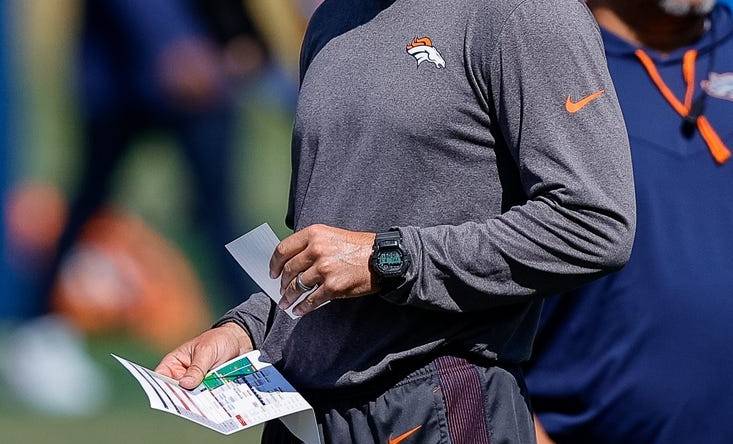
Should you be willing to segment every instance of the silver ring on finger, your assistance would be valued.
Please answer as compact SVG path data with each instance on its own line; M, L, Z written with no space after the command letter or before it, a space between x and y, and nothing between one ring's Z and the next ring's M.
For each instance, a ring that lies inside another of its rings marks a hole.
M302 278L302 274L304 273L299 273L296 278L296 286L298 290L302 293L305 293L311 291L317 287L315 286L308 286L303 283Z

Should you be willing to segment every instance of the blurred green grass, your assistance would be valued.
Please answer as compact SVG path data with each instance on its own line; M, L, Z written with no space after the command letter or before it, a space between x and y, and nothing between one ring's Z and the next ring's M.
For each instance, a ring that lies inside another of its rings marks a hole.
M6 388L0 390L0 442L4 444L64 444L129 443L134 442L155 444L174 443L179 444L207 442L212 444L236 442L246 444L259 442L260 427L225 436L183 419L148 408L147 397L131 375L111 357L110 353L118 354L153 369L160 358L161 353L123 335L110 335L91 338L88 345L90 354L111 381L110 399L106 407L90 417L50 417L27 410L16 402Z
M22 416L3 416L0 420L0 439L7 444L52 444L104 443L111 444L147 443L151 444L162 443L190 444L201 443L258 443L259 431L245 431L229 436L223 436L169 415L158 412L149 413L132 410L122 410L120 411L83 420L71 420L65 419Z

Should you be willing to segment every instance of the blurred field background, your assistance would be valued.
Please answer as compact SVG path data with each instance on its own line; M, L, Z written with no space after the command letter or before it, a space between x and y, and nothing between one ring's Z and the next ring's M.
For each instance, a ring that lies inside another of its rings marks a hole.
M50 191L67 203L77 191L83 133L75 78L77 74L74 62L78 50L83 2L76 0L12 0L3 2L6 38L10 57L11 127L6 168L10 170L4 193L11 195L26 187ZM130 376L108 355L113 352L154 369L165 349L162 343L185 339L172 337L159 341L145 339L145 332L132 332L124 325L113 322L112 328L96 325L81 344L108 382L108 394L98 409L86 414L49 413L22 402L7 381L0 380L0 443L131 443L257 442L258 430L224 437L187 421L148 409L145 395ZM236 119L231 166L234 180L231 189L220 190L235 202L233 226L239 235L266 221L282 236L289 232L284 224L290 171L290 137L297 76L294 71L299 43L299 29L278 28L278 20L273 20L262 33L282 32L287 39L274 39L272 60L234 93ZM138 139L114 176L110 205L120 212L143 223L147 229L182 256L201 289L202 302L209 309L203 328L232 302L222 295L222 277L213 258L224 245L212 245L191 216L195 183L187 164L170 133L151 131ZM34 207L21 212L20 230L47 230L47 217L60 211ZM26 282L3 288L0 298L17 302L29 297L40 271L24 270ZM5 350L12 345L12 333L22 321L9 316L0 322L0 365L12 358ZM251 2L266 14L278 2ZM297 10L306 19L314 4L300 5ZM18 273L11 253L9 273ZM5 205L5 222L13 216Z

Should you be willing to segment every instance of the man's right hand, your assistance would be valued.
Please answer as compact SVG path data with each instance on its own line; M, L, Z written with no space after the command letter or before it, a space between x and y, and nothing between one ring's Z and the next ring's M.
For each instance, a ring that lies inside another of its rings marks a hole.
M165 356L155 370L158 373L178 381L181 387L188 389L194 389L201 383L205 375L212 369L236 357L251 351L253 347L251 340L246 331L234 323L227 323L207 331L180 346Z

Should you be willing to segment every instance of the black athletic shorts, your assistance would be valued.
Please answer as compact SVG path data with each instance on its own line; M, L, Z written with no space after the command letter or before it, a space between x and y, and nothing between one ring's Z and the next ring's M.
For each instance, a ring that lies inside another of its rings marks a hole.
M535 444L533 420L521 372L515 367L481 366L462 358L444 356L433 360L417 370L392 379L386 389L377 384L337 393L305 393L306 398L315 408L318 421L322 428L326 444L357 443L405 444L416 443L485 444ZM265 426L262 442L266 444L289 444L298 442L279 421L272 421Z

